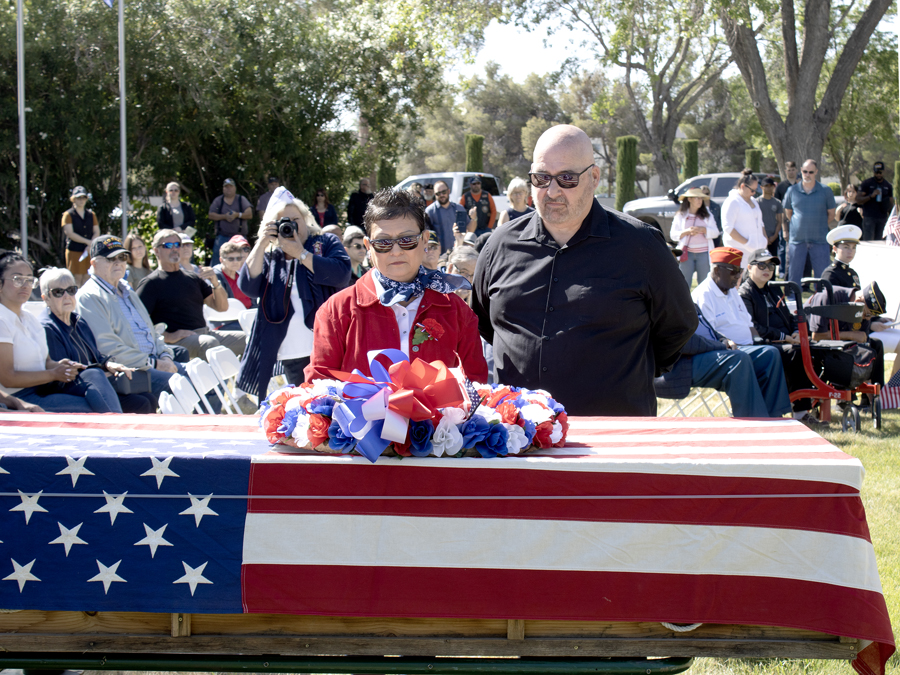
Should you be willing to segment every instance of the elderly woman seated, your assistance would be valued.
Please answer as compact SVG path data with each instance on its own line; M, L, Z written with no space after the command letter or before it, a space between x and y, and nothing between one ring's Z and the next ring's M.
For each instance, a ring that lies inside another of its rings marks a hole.
M125 412L145 414L155 412L155 402L150 394L117 394L106 375L121 373L130 380L136 370L112 361L99 351L94 335L87 323L75 312L77 287L71 273L67 269L51 268L42 274L40 281L41 295L48 308L41 320L45 332L50 358L58 361L66 359L91 367L86 369L72 382L59 385L59 393L85 397L93 412Z
M79 372L84 366L69 359L57 361L50 358L45 333L37 318L24 309L33 289L34 279L31 264L16 252L0 251L0 388L7 394L14 394L17 399L38 406L47 412L95 412L84 396L60 392L61 383L70 384L83 377ZM106 378L93 369L85 374L86 379ZM119 404L115 399L114 410L121 412ZM111 411L112 407L106 405L104 412Z

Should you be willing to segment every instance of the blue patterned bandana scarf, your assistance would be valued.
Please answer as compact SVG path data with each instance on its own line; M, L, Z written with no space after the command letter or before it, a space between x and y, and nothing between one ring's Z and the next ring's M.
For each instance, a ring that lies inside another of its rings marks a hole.
M425 289L431 289L441 293L448 294L458 290L469 290L473 287L464 277L435 270L427 270L424 266L420 266L419 271L415 279L409 282L400 282L387 278L376 269L372 272L384 290L379 295L379 299L382 305L389 306L408 301L417 296L423 294Z

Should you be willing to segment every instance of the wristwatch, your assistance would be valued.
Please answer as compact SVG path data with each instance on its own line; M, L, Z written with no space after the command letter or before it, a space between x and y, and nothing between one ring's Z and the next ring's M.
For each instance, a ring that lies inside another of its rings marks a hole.
M307 257L308 257L309 253L308 251L304 250L302 254L299 257L300 263L304 262Z

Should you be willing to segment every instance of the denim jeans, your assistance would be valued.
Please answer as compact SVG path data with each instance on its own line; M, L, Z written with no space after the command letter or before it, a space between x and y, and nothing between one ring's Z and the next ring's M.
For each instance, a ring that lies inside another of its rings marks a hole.
M735 417L779 417L791 411L791 405L779 350L771 346L742 346L735 350L719 350L691 356L693 386L714 388L725 392L729 397Z
M220 234L216 236L214 242L213 251L210 266L214 266L220 264L219 251L223 244L230 240L230 236Z
M812 276L820 277L830 263L830 246L826 243L789 242L789 251L788 279L800 285L802 279L804 275L804 268L808 253L812 266Z
M710 269L710 261L708 252L694 253L696 252L687 252L687 260L679 263L680 269L687 283L689 288L695 271L697 274L697 283L699 284L705 280L709 273Z
M84 397L93 412L98 413L105 413L110 412L121 413L122 409L119 399L112 385L107 378L106 372L98 368L89 368L82 371L74 381L64 384L58 393Z
M23 401L37 405L47 412L80 413L91 413L93 411L83 396L78 396L58 393L54 393L42 396L35 393L35 387L29 387L14 393L13 395Z

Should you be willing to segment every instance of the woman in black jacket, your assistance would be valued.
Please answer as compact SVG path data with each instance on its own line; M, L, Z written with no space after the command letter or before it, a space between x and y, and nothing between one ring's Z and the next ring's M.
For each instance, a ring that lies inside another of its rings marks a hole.
M196 217L193 209L189 203L180 201L180 185L176 182L172 182L167 185L165 198L157 213L157 223L159 229L173 229L181 234L188 226L196 227Z
M786 304L786 297L768 284L781 260L766 249L759 249L750 253L746 279L739 288L739 293L752 319L754 327L763 340L779 348L789 392L812 387L804 369L797 325ZM792 409L795 417L811 427L823 425L809 414L812 404L812 399L802 399L792 402Z

